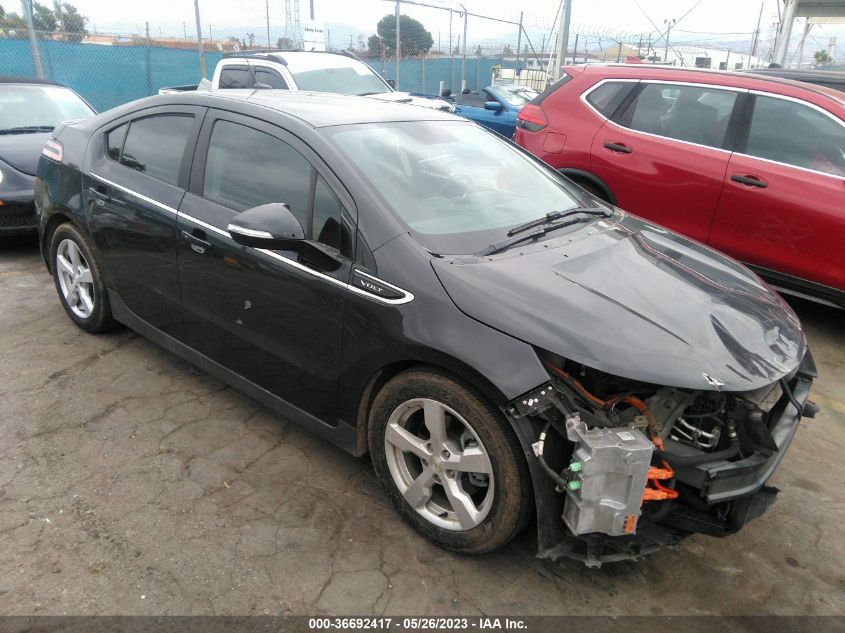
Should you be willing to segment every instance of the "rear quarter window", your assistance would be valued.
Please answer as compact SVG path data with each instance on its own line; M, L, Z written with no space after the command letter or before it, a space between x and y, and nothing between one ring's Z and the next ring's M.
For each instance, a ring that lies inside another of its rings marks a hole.
M585 98L588 103L603 116L609 119L611 119L632 89L638 84L634 82L607 81L590 90Z

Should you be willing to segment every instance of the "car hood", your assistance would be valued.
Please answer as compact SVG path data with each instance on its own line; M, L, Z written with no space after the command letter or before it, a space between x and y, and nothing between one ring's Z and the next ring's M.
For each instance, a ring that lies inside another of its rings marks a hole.
M33 133L0 135L0 159L12 167L24 173L34 176L41 151L52 133Z
M682 388L745 391L763 387L790 373L798 366L805 349L805 337L794 311L772 290L744 266L707 247L632 216L618 212L614 219L596 221L571 234L538 243L522 249L517 247L493 257L434 257L431 265L450 297L464 314L526 342L604 372L636 380Z
M405 103L447 111L453 111L453 106L443 99L432 97L432 98L413 95L406 92L395 92L390 92L368 95L368 97L391 102Z

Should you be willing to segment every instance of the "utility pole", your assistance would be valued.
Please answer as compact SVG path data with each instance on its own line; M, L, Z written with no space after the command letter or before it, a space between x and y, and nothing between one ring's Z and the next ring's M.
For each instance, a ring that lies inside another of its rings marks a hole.
M765 1L760 3L761 5L756 29L754 33L753 41L750 55L753 59L756 55L759 41L761 22ZM750 66L753 60L749 60L749 64Z
M37 79L42 79L45 77L41 58L33 23L32 12L32 5L31 0L21 0L22 7L24 11L33 62Z
M668 52L670 39L671 29L676 23L677 21L675 18L670 20L664 20L664 25L666 25L667 29L665 40L664 58L663 59L664 64L668 64Z
M267 44L268 48L272 47L271 46L269 16L270 18L269 5L269 0L266 0L265 4L266 12L266 22Z
M183 39L187 41L188 38L187 37L186 22L184 21L182 22L183 26Z
M571 17L571 8L572 0L564 0L564 6L561 12L560 17L558 41L557 62L553 72L553 80L556 81L561 77L561 67L565 62L567 53L569 32Z
M574 64L576 63L576 59L579 42L579 40L580 34L576 32L576 36L574 45L572 63Z
M395 65L395 88L399 89L400 73L400 59L401 51L400 28L400 0L396 0L395 9L395 52L396 56Z
M199 59L201 78L206 78L206 69L204 53L204 48L202 38L201 24L199 6L199 0L194 0L197 38L197 42Z
M466 9L462 4L461 6L464 12L463 44L462 54L461 71L461 93L464 89L465 75L466 53L467 40L468 14Z
M451 73L451 77L450 90L454 91L455 85L454 51L452 44L453 43L452 28L452 24L453 12L450 8L449 13L449 52Z
M516 68L519 69L520 67L521 41L523 26L523 11L520 12L519 26L517 47Z

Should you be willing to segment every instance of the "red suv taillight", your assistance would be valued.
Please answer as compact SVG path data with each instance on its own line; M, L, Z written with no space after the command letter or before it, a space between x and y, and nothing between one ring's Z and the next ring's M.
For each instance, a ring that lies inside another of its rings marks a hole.
M548 123L543 110L539 105L530 104L526 104L519 113L517 124L519 128L532 132L536 132L546 127Z

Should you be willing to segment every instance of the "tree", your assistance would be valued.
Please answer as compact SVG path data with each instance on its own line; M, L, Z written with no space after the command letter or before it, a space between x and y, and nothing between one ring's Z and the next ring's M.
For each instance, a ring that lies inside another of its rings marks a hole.
M59 24L63 26L63 31L65 34L65 39L69 41L78 42L82 40L88 33L87 29L85 28L88 18L80 14L74 6L68 3L63 3L56 8L60 15Z
M56 30L58 26L58 21L53 11L48 7L39 3L35 2L32 4L33 16L32 15L34 30L38 32L52 32Z
M826 50L820 50L814 53L814 58L817 65L823 65L829 63L831 60L830 56Z
M26 23L23 17L14 12L6 13L2 6L0 6L0 30L4 35L9 31L14 31L14 37L27 37Z
M371 58L381 58L385 53L383 39L378 35L373 35L368 38L367 45L367 55Z
M434 42L431 33L425 29L422 23L406 15L400 15L400 34L401 54L405 57L413 57L423 55L430 50ZM395 56L396 52L396 24L394 15L388 14L377 23L377 34L382 37L386 55Z

